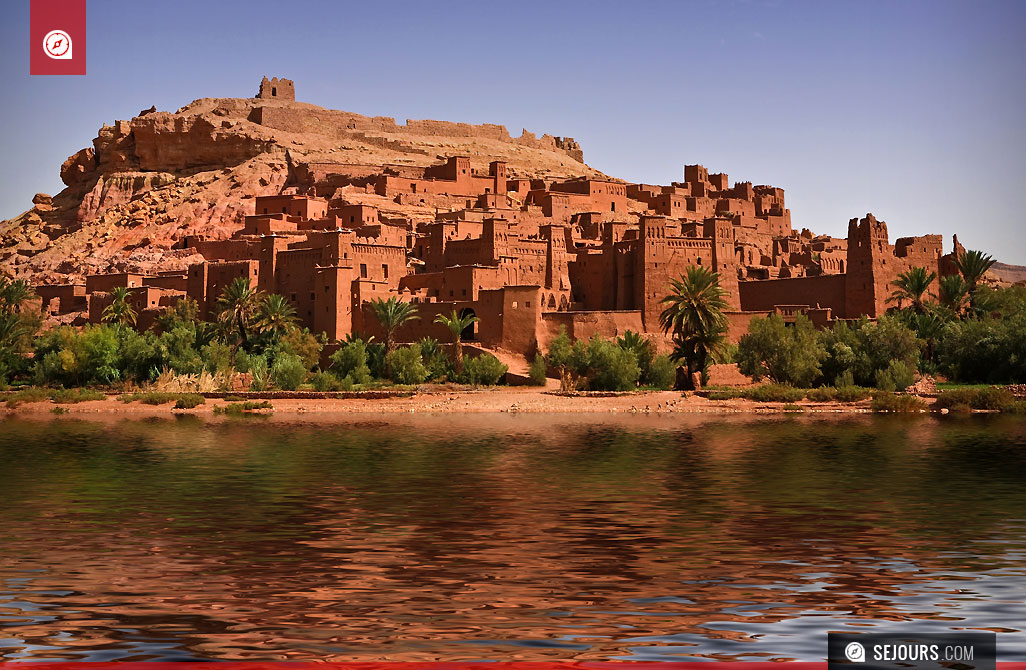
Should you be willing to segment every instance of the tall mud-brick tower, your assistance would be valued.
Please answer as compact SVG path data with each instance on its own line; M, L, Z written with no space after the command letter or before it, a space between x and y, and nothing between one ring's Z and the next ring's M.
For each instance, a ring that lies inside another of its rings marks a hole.
M886 299L889 293L887 277L891 275L889 265L895 262L888 238L886 223L877 220L871 213L861 220L854 218L849 221L847 259L845 316L850 317L863 314L874 317L886 309Z
M293 80L273 78L269 80L265 75L261 82L257 98L266 99L274 99L288 101L295 101L295 92Z

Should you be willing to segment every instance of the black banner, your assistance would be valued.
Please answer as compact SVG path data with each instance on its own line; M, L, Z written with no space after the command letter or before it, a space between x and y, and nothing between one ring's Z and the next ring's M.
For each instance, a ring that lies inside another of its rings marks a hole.
M845 670L996 670L996 634L992 632L952 632L948 633L921 634L913 633L841 633L829 632L828 637L828 670L837 670L843 666Z

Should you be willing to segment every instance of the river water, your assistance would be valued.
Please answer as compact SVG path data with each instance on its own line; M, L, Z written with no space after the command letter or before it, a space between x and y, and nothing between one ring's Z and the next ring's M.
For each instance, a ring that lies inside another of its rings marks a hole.
M972 629L997 630L1000 660L1026 660L1026 421L999 417L744 418L469 415L390 417L254 418L215 421L195 418L0 419L0 660L579 660L824 659L827 631L936 631Z

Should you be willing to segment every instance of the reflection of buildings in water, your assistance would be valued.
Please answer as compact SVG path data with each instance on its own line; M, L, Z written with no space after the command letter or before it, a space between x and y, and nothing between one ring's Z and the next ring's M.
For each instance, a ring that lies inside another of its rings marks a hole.
M821 456L802 447L788 459L756 429L680 432L673 442L601 429L570 438L555 425L549 435L456 449L433 439L404 442L393 451L351 453L352 461L379 460L372 468L350 463L348 470L310 469L325 452L300 445L322 434L315 430L276 452L282 460L268 477L240 486L228 464L200 460L194 507L140 490L138 504L93 512L68 505L82 496L44 498L36 503L47 522L20 528L6 550L4 574L30 577L26 592L72 590L64 596L44 595L58 619L16 626L10 635L58 650L35 654L70 658L96 648L138 650L139 639L182 648L188 656L227 659L292 658L422 660L497 657L512 659L602 659L629 654L637 639L685 634L749 641L753 625L783 621L809 611L833 612L846 617L897 621L958 616L944 592L925 588L959 562L943 553L965 548L917 527L921 519L894 515L902 498L867 500L859 510L836 505L820 488L777 499L753 474L795 482ZM159 476L200 455L166 447L184 437L180 432L151 441ZM264 446L241 447L229 438L231 459L250 469ZM898 599L912 592L930 593L935 599L911 614ZM558 635L569 647L509 646L506 641L553 640ZM25 613L0 603L0 615L19 617ZM710 621L736 623L736 630L706 627Z

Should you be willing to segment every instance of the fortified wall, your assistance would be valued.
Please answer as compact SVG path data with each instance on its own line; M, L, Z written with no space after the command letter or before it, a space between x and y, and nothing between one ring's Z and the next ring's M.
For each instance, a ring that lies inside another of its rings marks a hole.
M313 109L289 105L263 105L252 108L248 120L270 128L299 134L312 133L342 138L354 136L366 139L375 133L402 134L431 137L477 138L517 143L528 147L561 151L574 160L584 163L582 147L571 137L558 137L546 134L539 137L523 128L520 137L513 138L505 126L493 124L472 124L444 121L407 119L404 125L397 124L393 117L369 117L337 110ZM257 98L276 101L295 102L295 89L292 80L263 77Z

